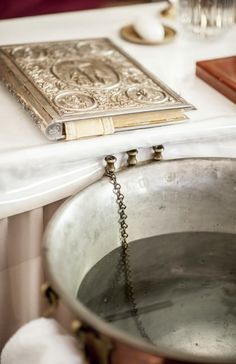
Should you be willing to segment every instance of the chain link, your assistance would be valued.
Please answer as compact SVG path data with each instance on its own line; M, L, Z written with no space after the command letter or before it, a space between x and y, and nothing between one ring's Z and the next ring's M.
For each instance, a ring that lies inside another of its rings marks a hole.
M121 256L121 258L118 267L122 271L117 273L120 277L120 273L123 272L125 281L125 294L130 307L130 311L134 319L137 328L141 336L147 341L152 344L153 343L143 326L141 319L139 315L138 308L135 297L130 260L129 246L127 241L128 237L127 228L128 230L127 218L127 214L125 213L126 207L124 200L124 196L121 191L121 185L117 182L117 178L115 172L109 170L107 167L105 170L105 175L109 178L111 183L113 186L113 192L116 196L116 202L118 206L118 210L119 218L118 222L120 227Z

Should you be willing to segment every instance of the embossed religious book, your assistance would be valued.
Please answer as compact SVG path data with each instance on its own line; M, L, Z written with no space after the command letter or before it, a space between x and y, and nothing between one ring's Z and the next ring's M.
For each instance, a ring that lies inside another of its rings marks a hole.
M0 47L0 77L10 90L31 114L35 122L50 140L70 140L93 136L109 134L119 131L183 121L186 117L184 111L193 107L159 80L154 77L133 59L106 38L93 39L13 45Z

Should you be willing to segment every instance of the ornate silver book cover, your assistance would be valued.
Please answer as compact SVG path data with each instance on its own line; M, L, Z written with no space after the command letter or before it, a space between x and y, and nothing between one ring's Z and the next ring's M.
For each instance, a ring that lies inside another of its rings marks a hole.
M0 47L0 77L10 89L31 113L36 123L50 140L57 140L66 138L66 130L69 125L87 120L93 121L92 126L96 120L102 120L104 133L110 133L112 128L110 124L115 116L124 116L138 114L168 110L187 109L193 107L159 80L154 77L133 59L106 38L91 39L14 45Z

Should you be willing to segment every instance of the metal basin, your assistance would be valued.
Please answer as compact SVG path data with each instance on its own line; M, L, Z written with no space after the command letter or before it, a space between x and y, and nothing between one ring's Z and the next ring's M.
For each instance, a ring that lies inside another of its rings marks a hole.
M117 207L114 193L107 177L86 188L71 199L59 210L51 222L45 238L45 253L47 270L52 285L73 317L79 318L86 333L85 346L92 362L109 363L156 363L236 363L236 159L185 159L152 163L119 172L117 177L121 185L127 207L129 240L132 276L136 303L138 307L138 318L129 314L129 304L123 295L125 283L119 278L114 287L114 279L119 268L120 246Z

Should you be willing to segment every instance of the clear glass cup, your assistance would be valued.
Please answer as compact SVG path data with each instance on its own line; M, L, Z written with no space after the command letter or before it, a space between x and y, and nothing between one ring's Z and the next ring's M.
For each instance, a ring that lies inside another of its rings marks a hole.
M226 30L230 28L235 22L236 0L179 0L179 18L185 30L189 31L201 37L207 37L216 36L222 34Z

